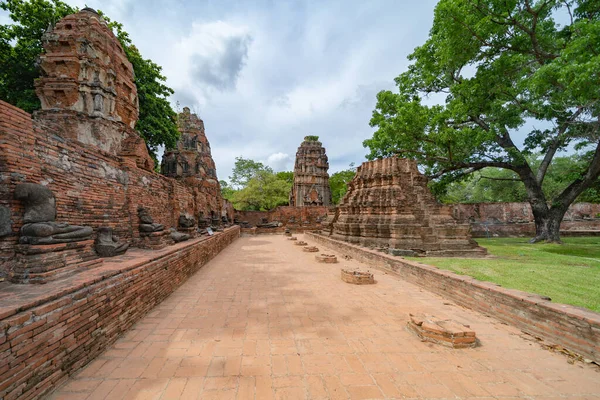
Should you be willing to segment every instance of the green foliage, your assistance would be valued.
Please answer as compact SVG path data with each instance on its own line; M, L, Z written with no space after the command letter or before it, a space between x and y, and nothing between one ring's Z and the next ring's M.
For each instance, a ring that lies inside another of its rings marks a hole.
M339 204L340 201L347 192L347 185L354 177L356 173L356 168L352 166L355 164L351 163L349 169L336 172L331 175L329 179L329 183L332 195L332 200L333 204Z
M7 0L0 3L0 8L9 12L14 24L0 26L0 98L26 111L31 112L41 107L34 90L34 81L40 74L36 65L38 57L43 51L41 39L46 30L67 15L77 12L78 10L59 0ZM99 11L116 35L134 69L139 101L139 119L135 128L145 140L151 154L155 160L158 146L163 145L169 148L174 147L179 135L176 123L176 115L167 99L174 91L164 84L166 78L161 74L162 68L148 59L144 59L132 42L120 23L112 21Z
M268 172L273 173L273 170L269 167L259 162L241 157L235 157L235 162L232 176L229 177L232 186L239 189L247 186L252 178L256 177L261 172Z
M307 135L309 136L305 136L304 140L307 141L315 141L315 142L319 140L319 136L311 135Z
M289 195L292 184L288 181L279 177L271 171L264 169L257 172L242 189L234 192L231 198L234 208L238 210L246 210L267 211L279 206L288 204L289 200Z
M474 277L479 280L493 282L508 288L516 289L548 296L556 303L564 303L587 308L600 313L600 237L570 237L564 239L564 245L550 244L541 244L535 247L530 247L524 238L507 238L477 239L478 243L487 249L493 257L486 259L430 258L425 261L421 258L413 260Z
M219 183L221 188L221 194L224 199L231 201L232 197L235 192L235 190L225 181L220 179Z
M0 99L16 106L30 113L40 108L40 102L35 93L34 80L39 77L39 71L36 65L36 61L43 50L41 38L49 26L53 25L67 15L74 13L78 10L59 0L7 0L0 2L0 8L8 12L15 24L5 25L0 25Z
M272 169L259 162L241 157L236 157L232 176L229 177L231 185L221 180L222 196L232 202L235 210L244 210L265 211L270 210L278 206L289 204L289 195L293 182L293 172L286 171L274 173Z
M434 188L439 192L442 187L471 173L489 167L506 169L514 172L526 187L528 201L534 206L536 218L549 218L550 213L546 204L557 206L552 218L562 218L561 212L582 192L596 182L600 169L600 92L597 84L600 73L600 23L597 1L587 0L480 0L441 0L436 7L433 25L428 40L408 57L412 62L407 71L395 79L399 92L381 91L377 96L377 103L370 124L377 129L372 138L363 142L370 149L369 159L396 155L416 159L434 181ZM562 191L547 192L555 198L547 199L542 188L547 166L552 164L555 153L572 147L582 150L590 150L587 163ZM526 135L523 148L519 149L510 137L516 133ZM537 166L528 162L527 155L541 153L544 161ZM553 17L558 14L571 16L567 25L559 25ZM443 104L432 105L427 99L431 94L445 98ZM527 129L531 122L541 128Z
M293 185L294 177L294 173L291 171L282 171L276 173L277 178L283 180L287 182L291 185Z
M527 201L527 195L525 186L515 173L509 170L496 168L485 168L466 177L462 180L453 182L446 186L444 191L438 194L438 199L446 203L510 202L520 202ZM555 158L547 173L542 186L546 198L553 198L559 195L586 167L589 162L578 154L569 156ZM597 180L591 187L586 189L575 201L596 203L600 202L600 181ZM536 167L540 164L540 158L528 157L529 162Z

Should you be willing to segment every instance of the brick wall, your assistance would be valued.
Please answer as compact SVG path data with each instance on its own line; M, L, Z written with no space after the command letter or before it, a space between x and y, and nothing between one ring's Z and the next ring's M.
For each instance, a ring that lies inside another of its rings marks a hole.
M431 266L405 260L312 233L306 233L308 239L350 256L373 267L377 267L396 274L401 278L454 301L458 304L504 321L525 331L596 361L600 361L600 314L573 306L553 303L537 295L511 289L506 289L492 283L479 281L467 276L460 275Z
M43 287L36 285L12 285L12 290L29 291L22 302L4 302L0 308L0 398L7 400L36 398L48 392L63 380L96 357L137 321L167 297L193 274L239 236L239 227L232 227L214 236L182 243L162 250L151 252L151 259L140 257L124 259L120 262L106 263L88 275L80 274L69 281L47 283Z
M235 211L235 218L241 222L247 221L252 227L262 223L262 219L266 218L268 222L272 222L277 221L281 223L286 227L297 229L321 229L321 221L324 221L326 216L331 212L329 207L319 206L296 207L294 206L281 206L269 211Z
M180 213L188 213L196 217L201 210L207 216L213 211L220 215L221 209L212 210L216 204L221 204L220 193L217 199L201 187L139 168L126 157L118 157L73 140L65 139L29 114L0 100L0 206L8 207L11 213L12 233L0 238L0 277L7 275L9 262L14 256L14 246L17 242L19 229L22 224L22 205L13 199L14 186L23 182L43 183L52 190L56 198L57 210L57 221L97 228L101 226L111 226L120 237L129 241L139 236L137 210L138 204L146 207L155 221L168 227L176 227Z
M454 216L461 221L468 221L471 225L473 237L502 236L532 236L535 232L535 228L533 216L529 203L487 203L457 204L453 205ZM580 231L600 231L600 204L582 203L573 203L566 214L561 225L561 233L565 235L574 234Z

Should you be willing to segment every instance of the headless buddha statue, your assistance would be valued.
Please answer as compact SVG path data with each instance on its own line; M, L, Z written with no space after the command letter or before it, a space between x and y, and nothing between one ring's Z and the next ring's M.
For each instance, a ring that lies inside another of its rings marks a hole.
M81 241L90 239L93 232L92 228L61 223L56 222L56 202L52 191L43 185L31 183L23 183L16 186L14 194L15 199L23 201L25 209L23 220L25 224L21 227L19 243L24 244L30 244L35 245L65 243Z
M129 246L129 244L125 242L120 242L117 236L113 234L112 228L108 227L100 227L97 231L97 236L95 242L95 249L97 253L100 257L113 257L125 253Z
M164 230L164 226L158 223L154 223L153 219L145 208L139 205L137 210L140 223L139 226L139 231L144 233L148 233L162 231Z

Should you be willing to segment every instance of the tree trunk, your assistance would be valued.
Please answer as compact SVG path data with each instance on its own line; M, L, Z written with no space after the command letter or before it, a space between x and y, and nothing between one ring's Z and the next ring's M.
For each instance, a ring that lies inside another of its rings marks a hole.
M530 240L530 243L544 242L555 243L561 243L560 236L560 226L564 216L569 206L565 207L562 205L558 206L554 206L550 209L543 210L537 207L532 204L532 208L535 222L536 234L534 238Z

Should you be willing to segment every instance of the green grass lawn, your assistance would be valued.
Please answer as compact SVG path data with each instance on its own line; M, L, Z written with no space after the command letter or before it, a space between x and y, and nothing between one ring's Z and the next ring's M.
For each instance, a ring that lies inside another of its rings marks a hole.
M489 254L496 257L488 259L432 258L408 258L419 262L432 265L461 274L471 276L479 280L494 282L508 288L517 289L550 297L553 302L564 303L587 308L600 313L600 237L574 237L572 238L563 238L564 244L528 244L528 238L505 238L477 239L478 243L487 249Z

